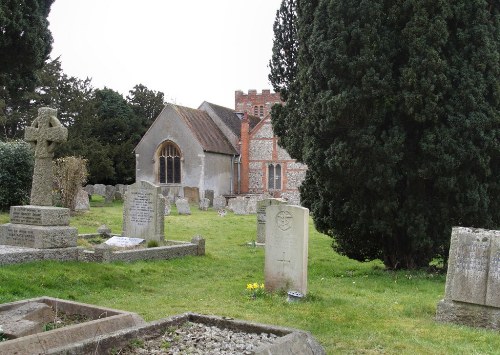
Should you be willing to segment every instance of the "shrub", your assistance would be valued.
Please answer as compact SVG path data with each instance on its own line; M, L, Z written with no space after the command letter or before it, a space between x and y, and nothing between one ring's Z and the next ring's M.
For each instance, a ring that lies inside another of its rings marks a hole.
M29 203L29 197L32 179L34 163L34 155L28 143L21 141L13 141L11 142L0 142L0 209L4 210L13 205L20 205Z
M87 180L88 173L87 166L87 160L80 157L69 156L57 159L54 162L54 178L57 189L61 197L61 202L63 206L73 211L75 208L76 198L79 190Z

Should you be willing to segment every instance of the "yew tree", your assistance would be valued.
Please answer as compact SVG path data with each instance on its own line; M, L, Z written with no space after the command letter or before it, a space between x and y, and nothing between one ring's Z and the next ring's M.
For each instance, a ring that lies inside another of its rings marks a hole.
M451 229L455 225L498 229L500 222L500 6L498 2L483 0L383 0L363 1L341 0L297 0L295 23L297 27L297 75L288 86L290 109L275 109L272 123L282 145L296 158L307 164L309 169L301 190L302 203L311 210L317 229L331 236L335 250L351 258L363 261L380 258L388 268L414 268L426 266L436 257L447 258ZM284 46L280 32L275 34L275 47ZM281 81L270 77L275 89L280 90Z

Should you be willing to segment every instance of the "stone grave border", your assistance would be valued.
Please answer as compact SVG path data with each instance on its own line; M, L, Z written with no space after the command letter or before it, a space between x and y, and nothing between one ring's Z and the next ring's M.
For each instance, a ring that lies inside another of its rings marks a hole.
M223 317L203 315L192 313L186 313L150 322L151 323L117 331L58 348L53 350L50 354L65 354L82 355L92 353L107 353L111 350L126 347L131 340L139 338L146 340L162 336L169 326L178 326L186 322L201 323L207 326L214 326L221 328L247 333L271 333L279 336L273 344L265 345L253 350L252 354L264 355L267 354L275 354L279 355L290 354L303 354L320 355L325 354L323 347L319 344L309 332L295 329L238 320Z
M165 246L141 249L115 250L111 247L107 246L98 247L93 251L87 250L82 247L61 248L49 249L37 249L4 245L0 245L0 265L5 265L45 260L66 261L97 262L110 262L119 261L130 262L142 260L165 260L189 256L200 256L205 255L205 241L201 236L196 236L192 238L191 242L167 241ZM100 234L87 234L81 236L89 238Z
M138 314L109 308L102 307L60 299L45 296L42 297L19 301L0 305L0 311L6 311L26 303L33 302L44 303L53 308L68 314L80 314L92 318L93 320L52 330L21 337L4 342L0 342L0 353L5 354L28 354L49 353L49 350L93 338L123 329L145 325L146 323Z

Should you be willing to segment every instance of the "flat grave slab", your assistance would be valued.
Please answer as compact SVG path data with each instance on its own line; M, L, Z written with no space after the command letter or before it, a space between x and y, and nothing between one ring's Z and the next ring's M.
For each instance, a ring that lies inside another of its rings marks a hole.
M111 246L122 247L132 247L142 244L140 243L144 243L145 239L140 238L136 238L122 237L114 236L103 242L106 244Z

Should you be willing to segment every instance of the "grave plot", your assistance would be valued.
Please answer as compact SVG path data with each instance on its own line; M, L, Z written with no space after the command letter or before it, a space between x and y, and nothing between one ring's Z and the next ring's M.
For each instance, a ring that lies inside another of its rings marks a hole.
M0 354L43 354L48 353L53 349L89 339L118 330L146 324L144 320L135 313L127 312L59 299L48 297L42 297L0 305L0 324L2 328L4 341L0 342Z

